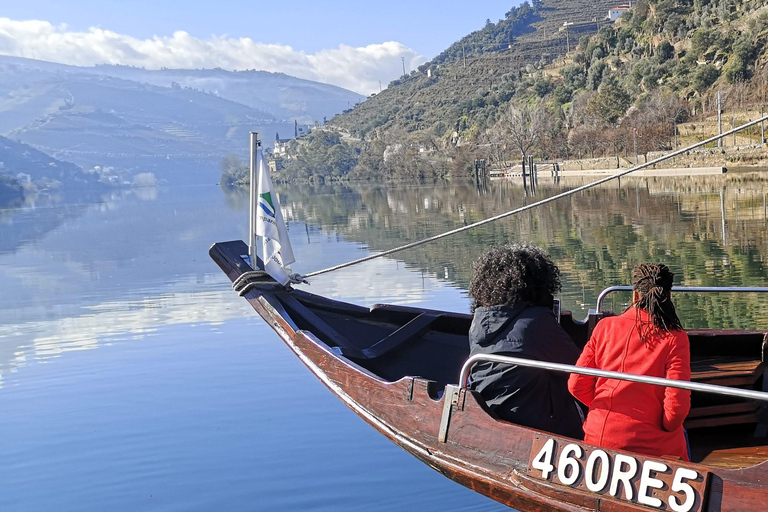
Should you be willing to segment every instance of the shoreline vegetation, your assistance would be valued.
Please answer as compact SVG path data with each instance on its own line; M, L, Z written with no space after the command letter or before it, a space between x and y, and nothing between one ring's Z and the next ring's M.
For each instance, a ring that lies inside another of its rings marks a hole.
M70 194L78 194L84 192L100 192L129 187L135 188L154 187L158 185L159 181L153 172L122 171L109 167L96 166L86 170L75 164L57 159L26 144L0 136L0 208L15 208L27 203L31 204L43 198L48 200Z
M474 176L474 157L483 158L481 154L471 152L453 151L450 156L415 155L408 151L394 158L387 154L388 146L381 155L367 153L359 148L348 148L343 159L333 155L331 149L338 155L338 142L325 147L321 144L314 144L294 160L283 160L278 169L272 168L272 180L278 183L373 182L402 181L428 181L470 178ZM649 168L650 170L661 167L674 170L681 170L689 168L722 167L728 170L755 171L768 166L768 153L765 144L717 147L715 143L708 146L690 151ZM669 153L670 151L652 151L634 156L617 155L547 160L545 170L538 173L549 174L555 162L562 172L581 171L587 174L595 170L595 176L604 176L608 170L620 171L645 163ZM221 184L230 188L245 187L249 184L249 164L236 155L231 154L224 157L220 164ZM522 170L522 163L509 161L502 166L497 165L486 169L486 177L518 176ZM314 132L300 141L310 140L318 134ZM337 139L333 135L329 138L322 136L325 141ZM538 167L543 162L535 160ZM403 149L396 148L395 153Z
M538 162L558 162L561 166L588 169L628 168L715 135L768 113L768 0L639 0L612 24L604 20L580 37L557 29L566 15L603 7L587 0L573 0L566 5L557 0L536 0L511 9L504 18L466 36L431 61L390 83L389 87L307 135L290 142L285 153L278 155L273 173L274 181L440 179L474 175L475 160L484 159L489 172L500 172L517 165L530 154ZM764 126L756 126L668 162L665 167L748 167L768 164ZM242 186L246 181L235 165L222 166L223 183Z
M23 185L15 178L8 176L0 175L0 207L12 207L21 204L25 197Z

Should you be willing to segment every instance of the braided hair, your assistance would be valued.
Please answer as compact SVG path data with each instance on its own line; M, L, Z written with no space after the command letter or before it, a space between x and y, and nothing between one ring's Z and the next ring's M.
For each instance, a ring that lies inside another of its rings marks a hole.
M634 267L632 274L632 283L634 291L638 292L639 297L633 306L638 310L636 320L641 340L646 344L649 339L649 335L656 331L663 331L682 330L682 325L671 299L671 291L674 275L665 264L643 263ZM650 316L650 320L641 321L639 309L645 310Z
M561 290L560 271L545 251L537 246L515 243L515 244L491 247L473 264L473 273L469 288L469 296L473 299L470 310L474 313L476 308L503 305L513 306L523 302L528 302L536 306L553 307L554 295Z

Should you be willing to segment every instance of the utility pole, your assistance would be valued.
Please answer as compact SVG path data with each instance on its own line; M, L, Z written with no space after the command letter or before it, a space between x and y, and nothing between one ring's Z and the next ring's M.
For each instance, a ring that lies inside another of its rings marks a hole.
M382 85L381 80L379 80L380 92L382 91Z
M402 61L403 69L403 77L407 76L406 75L405 60L405 58L403 57L401 57Z
M721 115L722 111L721 104L722 106L721 99L721 91L717 90L717 106L718 122L718 126L719 134L722 135L722 120ZM722 142L722 138L718 138L718 147L721 148L723 143Z
M564 22L563 24L565 27L566 33L567 51L569 54L570 50L570 45L569 30L569 26L573 24L573 22Z

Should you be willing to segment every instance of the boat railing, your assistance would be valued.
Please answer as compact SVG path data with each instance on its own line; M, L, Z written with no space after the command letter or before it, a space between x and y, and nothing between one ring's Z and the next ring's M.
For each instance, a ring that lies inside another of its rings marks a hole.
M679 293L689 293L693 292L708 293L764 293L768 292L768 287L710 287L688 286L671 287L672 292ZM612 286L604 289L598 296L595 313L601 313L604 299L608 295L614 292L621 291L633 291L632 286Z
M628 381L695 391L764 401L768 402L768 392L759 391L716 385L677 380L605 370L575 366L566 364L549 362L517 357L488 354L479 354L469 357L462 367L459 380L459 384L462 389L467 387L470 371L473 365L480 362L487 362L509 364L567 373L573 373L590 376Z
M440 441L445 442L449 422L453 407L461 408L459 404L460 392L468 387L469 374L475 364L483 362L499 363L527 367L572 374L576 374L627 381L721 395L768 402L768 392L686 381L677 380L598 369L517 357L488 354L478 354L469 357L462 367L459 378L459 384L446 386L444 406L439 435Z

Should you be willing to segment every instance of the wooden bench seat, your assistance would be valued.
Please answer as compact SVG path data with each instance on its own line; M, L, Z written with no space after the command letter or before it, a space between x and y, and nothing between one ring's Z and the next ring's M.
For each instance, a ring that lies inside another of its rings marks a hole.
M759 359L753 359L741 357L714 356L701 358L692 358L691 365L691 381L734 387L752 386L763 373L763 362Z
M691 367L691 381L724 386L754 389L765 370L765 365L762 360L754 357L734 356L708 356L702 357L692 356ZM701 393L695 393L692 408L684 424L685 428L691 429L753 423L758 422L761 403L755 400L730 399Z

